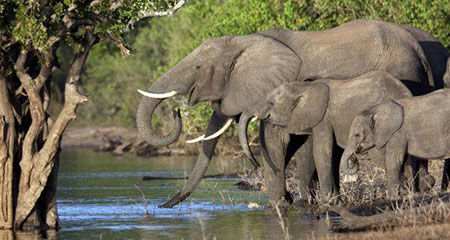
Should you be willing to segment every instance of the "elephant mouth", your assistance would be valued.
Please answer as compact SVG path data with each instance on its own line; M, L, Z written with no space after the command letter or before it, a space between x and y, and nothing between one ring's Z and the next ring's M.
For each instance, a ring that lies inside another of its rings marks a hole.
M194 85L190 91L188 102L190 106L192 106L196 104L198 100L198 96L197 92L198 92L196 85L195 87Z
M268 117L263 120L268 120L270 124L280 127L285 128L288 126L286 124L281 122L281 121L274 120Z
M352 153L349 158L348 161L348 167L351 169L353 169L356 165L358 161L357 155L356 153Z

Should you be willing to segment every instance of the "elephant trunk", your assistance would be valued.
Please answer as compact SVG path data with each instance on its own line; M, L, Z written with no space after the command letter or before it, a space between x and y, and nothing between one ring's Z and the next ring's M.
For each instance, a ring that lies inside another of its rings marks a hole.
M189 74L184 75L185 79L179 79L178 77L181 73L186 72L184 65L181 61L179 64L159 78L149 89L150 94L139 90L144 96L141 100L137 109L136 120L138 130L141 136L150 144L155 147L165 146L170 144L177 140L181 133L182 127L181 117L179 111L173 111L174 123L173 130L168 135L162 136L156 132L154 130L151 126L151 122L152 114L160 103L166 98L174 95L187 93L193 87L193 80Z
M252 116L246 112L243 112L240 117L238 127L239 125L239 135L238 133L240 143L242 148L244 152L251 162L255 168L255 169L259 167L260 166L259 164L256 160L250 148L248 141L247 133L248 125Z
M197 161L191 174L186 184L180 192L179 192L168 201L158 207L167 208L171 208L185 200L194 190L204 175L208 167L211 157L208 157L202 150L198 157ZM209 141L212 142L217 143L218 139L217 138Z
M353 158L353 154L355 153L356 149L348 146L342 155L340 163L340 168L343 173L347 175L353 175L357 173L359 169L359 165L358 161Z
M168 201L159 207L166 208L170 208L180 203L190 195L194 190L199 183L207 169L210 162L212 158L213 153L219 138L218 137L207 141L203 141L201 150L196 163L192 172L183 189ZM228 119L226 116L217 114L218 113L214 112L209 121L208 126L206 131L206 135L210 135L218 131Z
M181 119L179 111L173 111L174 123L174 128L167 136L162 136L157 133L152 129L151 122L151 118L153 113L156 108L162 101L162 99L154 99L143 97L140 102L138 107L136 119L137 125L138 130L141 136L150 144L155 147L164 146L168 145L176 141L181 133L182 127Z

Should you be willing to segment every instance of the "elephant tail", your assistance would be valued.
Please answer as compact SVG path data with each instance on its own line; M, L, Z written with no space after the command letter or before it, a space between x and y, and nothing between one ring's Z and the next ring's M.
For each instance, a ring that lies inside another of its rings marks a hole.
M446 71L444 75L443 76L444 87L446 88L450 88L450 56L447 60L446 69Z

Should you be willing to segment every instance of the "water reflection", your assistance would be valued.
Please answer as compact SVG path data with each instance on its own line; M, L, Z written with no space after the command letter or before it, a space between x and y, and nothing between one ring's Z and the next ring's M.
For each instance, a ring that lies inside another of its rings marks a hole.
M35 232L15 232L11 230L0 230L0 240L39 240L43 239L54 240L58 239L56 231L52 230L51 230L44 232L37 231Z

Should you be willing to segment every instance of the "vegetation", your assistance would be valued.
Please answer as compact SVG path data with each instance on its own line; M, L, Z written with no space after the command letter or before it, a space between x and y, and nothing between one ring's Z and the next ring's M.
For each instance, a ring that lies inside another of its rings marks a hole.
M81 121L77 123L81 125L101 124L135 127L134 118L140 96L136 93L136 89L147 88L159 76L185 56L206 39L226 35L244 35L271 28L284 28L296 30L318 30L331 28L351 20L360 18L381 20L403 24L410 24L428 31L442 41L446 47L450 47L450 0L342 0L333 1L323 0L215 0L204 0L200 1L192 1L171 18L154 19L151 25L142 24L135 29L129 40L130 44L135 50L131 56L123 57L118 50L107 45L95 46L87 63L86 73L86 81L81 84L92 95L91 100L81 110ZM177 102L163 109L160 118L171 115L165 109L170 110L172 106L180 105L184 115L188 115L188 118L184 117L184 132L193 135L202 135L212 110L205 103L192 107L187 107L183 98L178 98ZM165 121L160 121L153 124L161 124ZM233 134L233 130L229 130L229 134Z
M9 0L0 2L0 129L2 133L0 139L0 228L28 230L47 228L58 228L59 223L56 205L56 183L59 160L59 146L62 134L70 121L76 117L75 112L79 104L87 101L87 97L77 89L81 73L91 48L99 42L112 42L123 53L130 53L127 45L122 37L137 21L159 16L171 15L187 1L169 1L117 0L99 1L70 0L58 1L49 0L29 1ZM64 103L56 114L49 115L49 103L52 86L53 74L60 64L56 52L63 46L74 54L68 57L65 77L59 79L58 84L64 86Z

